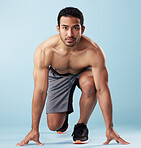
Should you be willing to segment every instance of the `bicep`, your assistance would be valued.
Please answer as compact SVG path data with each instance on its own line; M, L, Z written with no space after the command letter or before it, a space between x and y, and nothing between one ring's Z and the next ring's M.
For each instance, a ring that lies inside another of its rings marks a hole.
M92 71L94 79L95 87L96 85L96 90L100 92L104 90L106 87L107 89L108 79L108 72L106 66L106 60L103 50L99 47L98 47L94 50L92 50L90 55L88 59L89 59L89 65L93 66L92 67Z
M47 91L48 85L48 73L49 69L47 68L39 68L35 67L33 72L34 80L35 89L42 91Z
M49 64L50 64L49 61L49 55L48 53L47 55L45 50L41 50L40 48L36 50L34 57L34 67L33 74L34 80L35 90L43 91L47 91L48 85L48 80Z

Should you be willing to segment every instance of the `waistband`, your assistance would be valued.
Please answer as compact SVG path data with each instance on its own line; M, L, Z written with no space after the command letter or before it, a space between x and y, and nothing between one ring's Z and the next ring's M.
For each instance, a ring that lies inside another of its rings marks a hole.
M61 74L57 72L57 71L52 68L52 66L50 66L49 69L50 70L54 73L60 76L63 76L74 75L70 73Z
M64 76L75 75L75 74L68 73L62 74L59 73L55 70L54 70L52 66L49 66L49 70L50 70L54 73L60 76ZM86 70L92 70L92 67L90 66L85 67L82 71L81 70L78 74Z

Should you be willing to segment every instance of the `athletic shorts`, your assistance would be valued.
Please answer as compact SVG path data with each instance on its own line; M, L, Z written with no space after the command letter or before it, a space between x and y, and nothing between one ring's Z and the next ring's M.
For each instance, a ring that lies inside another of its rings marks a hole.
M73 100L73 93L75 89L76 85L80 88L79 83L79 79L80 75L82 72L92 70L92 68L93 67L89 66L85 68L80 72L77 74L72 74L68 73L64 74L60 74L57 72L50 66L49 68L48 85L47 98L46 109L46 113L56 113L67 112L65 113L69 114L73 112L73 104L72 106Z

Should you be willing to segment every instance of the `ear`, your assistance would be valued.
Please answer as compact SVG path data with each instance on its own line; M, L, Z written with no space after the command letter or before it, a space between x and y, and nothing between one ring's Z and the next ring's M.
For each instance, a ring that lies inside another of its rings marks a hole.
M59 27L57 24L56 28L58 33L59 33L60 28Z
M83 25L81 34L83 34L85 29L85 25L84 27Z

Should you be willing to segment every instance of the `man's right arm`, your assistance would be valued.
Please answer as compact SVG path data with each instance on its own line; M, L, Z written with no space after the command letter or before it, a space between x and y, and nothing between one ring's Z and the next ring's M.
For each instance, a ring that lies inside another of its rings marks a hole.
M45 52L40 50L38 50L35 52L34 59L34 72L33 70L34 81L35 87L34 85L34 90L32 104L32 128L30 132L27 135L24 140L17 144L19 146L23 146L23 145L28 143L30 140L34 141L39 145L43 145L39 140L39 124L41 116L45 103L47 94L48 84L48 76L49 66L49 62L50 61L46 60Z
M32 104L32 129L37 130L39 129L39 123L41 116L44 106L47 94L48 82L48 73L49 69L45 67L46 68L39 66L35 65L34 70L34 74L33 72L35 85L34 90Z

